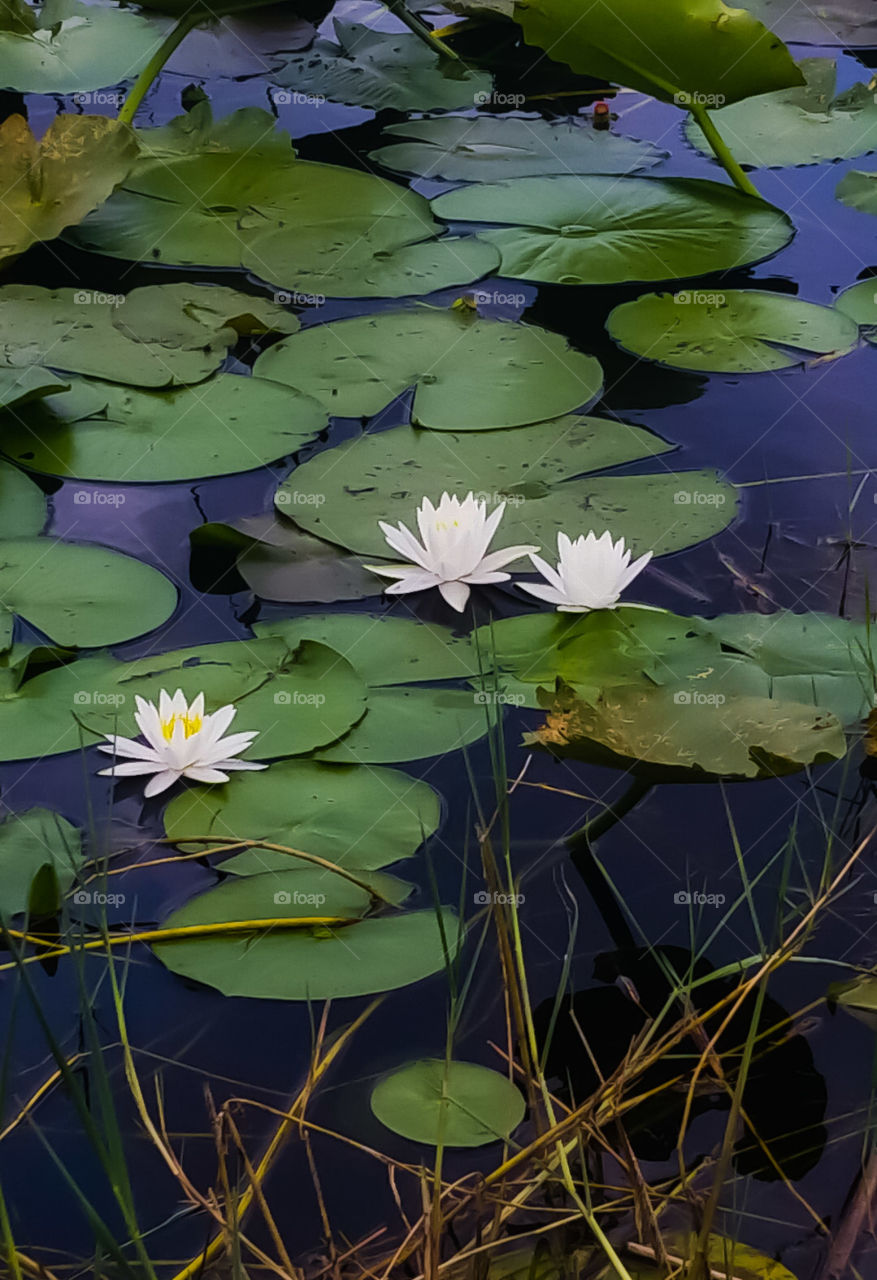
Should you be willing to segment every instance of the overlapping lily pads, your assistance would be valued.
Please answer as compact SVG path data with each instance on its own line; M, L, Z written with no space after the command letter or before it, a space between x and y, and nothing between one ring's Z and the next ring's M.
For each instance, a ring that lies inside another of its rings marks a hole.
M239 708L239 728L259 730L259 737L247 753L250 759L270 759L307 753L336 740L365 714L367 690L349 663L339 654L319 644L305 643L293 653L282 639L270 638L196 646L123 663L101 654L28 678L0 701L0 758L8 760L63 753L91 743L108 732L136 736L134 694L156 701L160 688L181 688L190 700L203 690L209 709L232 702ZM117 607L120 613L137 608L135 603Z
M256 361L255 374L291 384L320 401L333 415L369 417L411 386L415 387L411 421L421 426L447 431L509 427L539 421L592 403L602 390L602 372L597 359L572 350L564 338L541 328L480 317L466 308L434 309L421 306L413 310L384 312L315 326L270 348Z
M41 140L37 141L24 117L12 114L0 126L0 169L4 176L4 196L0 212L0 262L20 255L35 242L55 239L63 230L79 222L109 196L132 168L138 149L131 131L108 117L64 114L56 116Z
M762 95L724 107L714 113L714 122L731 148L738 163L759 167L805 165L862 155L877 148L877 105L873 89L860 82L836 97L837 64L832 58L803 59L799 66L807 84ZM712 150L695 119L690 116L685 127L689 141L701 151L712 154Z
M395 171L454 181L480 181L562 173L627 174L656 164L666 155L651 144L611 132L592 130L582 118L550 122L538 116L447 116L416 120L390 126L383 133L391 142L372 152L369 158Z
M18 469L5 463L0 463L0 539L31 537L41 533L46 522L47 515L44 495L37 485Z
M476 1147L507 1138L523 1119L526 1108L521 1091L504 1076L478 1064L455 1060L421 1059L391 1073L380 1080L371 1093L371 1107L378 1119L392 1131L415 1142L454 1147Z
M142 161L111 199L70 236L80 246L116 257L184 266L240 267L281 288L308 296L401 296L469 283L495 268L498 256L488 245L435 236L442 228L432 220L427 201L399 185L361 171L296 159L286 137L266 134L260 119L239 111L239 119L220 132L204 117L188 128L183 124L161 131L162 139L152 139L153 157Z
M391 769L354 767L293 760L276 762L265 772L243 774L227 786L192 789L175 798L164 812L166 836L185 848L190 838L266 840L349 866L373 870L411 856L439 824L440 798L427 784ZM236 853L221 864L222 870L244 875L305 867L305 863L279 852L258 848Z
M826 46L867 47L877 44L877 18L870 0L821 0L815 5L809 0L748 0L745 7L783 39L791 42Z
M449 222L476 225L480 237L497 246L502 254L501 274L509 277L564 284L604 284L690 277L746 265L771 256L787 244L794 232L790 219L779 209L726 185L698 179L629 177L622 181L608 176L554 176L526 178L460 188L432 200L433 212Z
M130 10L113 5L84 4L76 0L47 0L38 12L25 4L7 5L0 32L0 88L26 93L60 94L101 89L135 77L144 67L163 37L165 27Z
M857 324L836 309L817 305L791 296L755 290L730 290L714 293L647 294L613 309L606 324L612 338L626 349L642 357L681 369L740 374L790 368L805 362L807 358L841 355L857 344Z
M182 283L135 288L128 296L70 289L50 290L36 286L8 285L0 288L0 362L7 367L18 368L42 365L136 386L153 387L202 381L218 368L240 334L295 331L299 326L296 316L263 298L251 298L233 289Z
M260 467L300 448L326 426L327 414L315 400L277 382L220 373L194 387L174 387L164 391L138 389L85 379L73 379L71 390L11 409L0 417L0 450L30 468L51 475L131 482L173 481L234 473Z
M349 997L397 989L442 970L446 960L446 939L456 937L457 923L452 912L424 910L364 917L372 903L367 892L336 875L310 871L286 871L236 878L195 898L162 922L165 929L240 921L253 921L252 931L157 943L154 948L160 960L175 973L205 983L230 996L311 1001ZM268 922L303 918L341 918L345 923L322 926L277 928ZM373 872L368 878L380 892L392 882L392 877Z
M411 32L391 33L380 32L364 25L335 18L334 22L335 42L319 38L308 51L291 59L283 69L272 73L274 83L296 91L343 103L381 109L409 110L452 109L469 106L485 99L492 89L492 77L487 73L470 69L458 63L443 62Z
M318 455L296 469L280 489L276 501L285 507L286 492L298 493L297 520L307 530L362 554L385 556L386 546L377 521L411 521L424 494L483 492L493 502L505 498L508 504L502 523L502 543L540 543L545 550L553 550L559 529L571 534L609 528L640 552L650 549L661 555L708 538L727 526L735 515L735 490L710 471L661 472L627 477L590 476L586 473L666 453L671 447L648 431L606 419L573 416L504 432L462 432L449 435L407 427L366 435ZM307 495L321 495L320 504L307 505Z

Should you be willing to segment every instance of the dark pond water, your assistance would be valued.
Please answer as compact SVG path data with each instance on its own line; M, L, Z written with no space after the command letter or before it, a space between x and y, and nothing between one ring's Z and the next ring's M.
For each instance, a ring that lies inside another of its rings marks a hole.
M604 363L607 391L596 411L646 425L677 446L674 467L716 467L743 488L739 519L711 542L662 559L645 573L638 598L684 613L818 609L861 617L875 574L877 350L866 348L833 362L746 378L698 377L639 364L609 343L602 326L610 308L643 290L514 286L497 279L479 287L525 293L524 317L561 333ZM769 925L784 901L795 906L822 866L828 824L837 826L836 864L864 829L868 791L854 761L815 774L737 788L663 786L600 843L599 852L624 902L634 942L702 948L717 968L754 952L758 945L745 905L720 930L709 906L694 923L675 895L689 886L732 898L740 891L730 822L753 877L769 866L754 892L759 915ZM215 1169L205 1099L244 1095L280 1106L299 1088L310 1052L312 1015L304 1005L231 999L185 984L140 950L126 972L129 1030L145 1079L161 1071L168 1125L196 1182ZM110 544L162 569L180 587L180 607L160 633L119 648L121 657L248 634L252 622L296 611L260 602L241 586L230 594L196 589L190 575L189 532L200 523L270 511L275 487L294 460L270 468L205 483L122 487L124 505L77 504L74 491L101 487L66 483L52 492L52 531L61 536ZM571 974L574 989L595 987L595 958L628 940L616 921L615 937L568 862L562 840L582 821L583 801L530 787L517 790L512 803L513 855L526 898L522 913L534 1000L552 997L561 971L571 891L580 911ZM823 1086L828 1091L824 1133L813 1129L814 1158L796 1188L825 1219L836 1219L858 1168L873 1069L873 1036L863 1025L819 1008L799 1028L813 1057L798 1074L779 1075L765 1084L766 1109L781 1108L790 1128L818 1123ZM833 190L846 168L870 166L860 160L756 174L760 193L792 216L798 235L782 253L749 271L703 280L703 289L754 283L821 303L877 268L875 221L834 201ZM56 1093L0 1149L10 1211L18 1244L88 1258L93 1235L45 1146L50 1146L122 1239L125 1232L71 1107ZM313 1120L412 1162L422 1153L379 1127L367 1108L367 1086L377 1074L410 1058L444 1052L446 1000L443 977L391 995L366 1025L312 1112ZM136 790L95 778L95 753L0 767L1 802L13 812L46 802L92 832L98 850L160 834L157 807L143 804ZM738 1216L725 1223L806 1279L816 1273L819 1254L814 1220L781 1184L737 1178L727 1196ZM177 1189L136 1132L117 1058L110 1052L144 1230L154 1232L153 1257L184 1260L203 1244L203 1225L180 1211ZM370 1159L330 1139L317 1139L315 1151L333 1229L352 1240L397 1217L388 1188ZM255 293L266 289L238 274L171 272L116 263L52 245L21 258L9 279L116 291L163 279L220 280ZM462 755L405 766L445 796L443 824L429 846L443 901L457 901L465 850L472 861L472 815ZM279 118L308 158L363 165L384 124L362 109L278 107ZM877 962L877 865L867 856L843 901L824 918L810 953L860 963ZM715 166L682 142L679 112L624 93L615 100L616 131L655 141L672 153L654 174L721 177ZM273 1202L284 1207L286 1244L293 1255L319 1249L321 1229L303 1149L293 1144L270 1176ZM191 863L135 873L120 882L139 921L158 919L215 879L207 868ZM45 1042L25 1001L4 1005L7 1093L24 1100L50 1068ZM498 972L483 962L463 1021L457 1056L496 1065L489 1042L502 1043L504 1022ZM62 966L53 974L30 969L38 995L64 1048L73 1053L82 1045L75 975ZM626 785L618 773L533 758L526 781L610 800ZM839 974L834 966L802 963L782 970L772 994L789 1012L807 1008ZM264 80L207 82L217 114L266 101ZM143 115L158 124L174 116L190 76L166 73ZM712 1148L725 1116L712 1109L695 1119L686 1142L689 1159ZM593 1036L610 1040L619 1023L618 989L603 983L612 996L594 1005ZM511 711L505 724L512 774L525 763L518 741L537 713ZM442 606L410 597L388 609L452 625L456 617ZM302 315L308 325L384 304L329 302ZM481 742L469 754L487 804L493 786L487 747ZM107 989L99 984L90 995L100 1024L111 1042L115 1023ZM491 1163L491 1155L454 1154L447 1161L448 1177ZM33 128L40 133L56 110L49 98L26 101ZM428 876L422 855L402 869L429 902ZM300 458L359 430L359 423L339 422ZM521 613L522 601L497 591L488 600L495 613ZM345 1024L365 1002L343 1000L333 1009L333 1025ZM785 888L781 852L794 823L797 837ZM842 85L861 78L861 66L842 60ZM203 589L212 567L201 565L196 580ZM616 967L629 976L636 968L627 956ZM597 972L612 982L612 965L602 961ZM247 1131L257 1143L260 1125L250 1117ZM135 856L155 856L146 842Z

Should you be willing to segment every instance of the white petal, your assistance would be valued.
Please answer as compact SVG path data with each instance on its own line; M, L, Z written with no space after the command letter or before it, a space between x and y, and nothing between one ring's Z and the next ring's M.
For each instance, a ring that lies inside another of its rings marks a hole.
M215 762L214 767L227 771L244 770L263 770L269 767L267 763L257 762L238 759L224 759Z
M539 556L531 552L529 557L533 565L542 575L558 592L565 593L563 580L559 573L546 561Z
M447 603L458 612L463 612L470 595L470 588L464 583L456 581L453 582L443 582L438 585L438 590Z
M532 545L518 545L491 552L484 556L477 568L478 573L483 569L489 572L499 569L512 562L539 550L538 546Z
M436 575L412 568L404 576L400 576L400 580L384 588L387 594L403 594L430 589L441 585Z
M164 736L162 731L160 713L153 703L139 699L138 710L135 714L135 720L139 729L152 748L158 751L163 749L165 742Z
M151 747L128 738L107 735L108 742L100 744L98 749L105 753L127 758L156 761L159 759L159 754Z
M191 780L208 784L218 784L225 783L229 781L227 774L222 772L215 768L204 766L193 766L186 768L183 772L183 776Z
M566 604L568 598L565 593L549 585L519 582L518 584L522 589L530 594L559 608Z
M181 773L177 770L169 769L165 771L157 774L147 783L144 792L145 798L150 798L162 793L177 782Z
M114 777L133 776L158 773L164 769L164 765L159 762L132 761L118 764L106 769L98 771L99 776L110 776Z

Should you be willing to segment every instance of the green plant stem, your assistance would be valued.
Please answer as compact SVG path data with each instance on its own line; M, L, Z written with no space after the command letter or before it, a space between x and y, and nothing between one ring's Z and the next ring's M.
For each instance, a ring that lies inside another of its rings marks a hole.
M199 8L182 17L171 30L136 80L117 116L117 122L130 125L138 109L151 86L173 53L189 32L209 16L205 11Z
M459 55L439 37L435 35L426 23L408 9L403 0L386 0L387 8L398 18L435 53L454 61L461 61Z
M701 129L716 157L740 191L762 200L761 195L739 165L716 127L703 103L691 102L687 107Z

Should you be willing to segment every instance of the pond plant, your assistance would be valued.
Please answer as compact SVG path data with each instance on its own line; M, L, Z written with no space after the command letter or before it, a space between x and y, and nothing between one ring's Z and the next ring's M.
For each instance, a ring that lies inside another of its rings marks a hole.
M0 1276L121 1280L568 1280L866 1280L876 1273L873 1072L877 675L870 576L876 505L871 419L877 383L875 23L871 0L576 0L308 0L300 4L1 0L0 12L0 727Z

